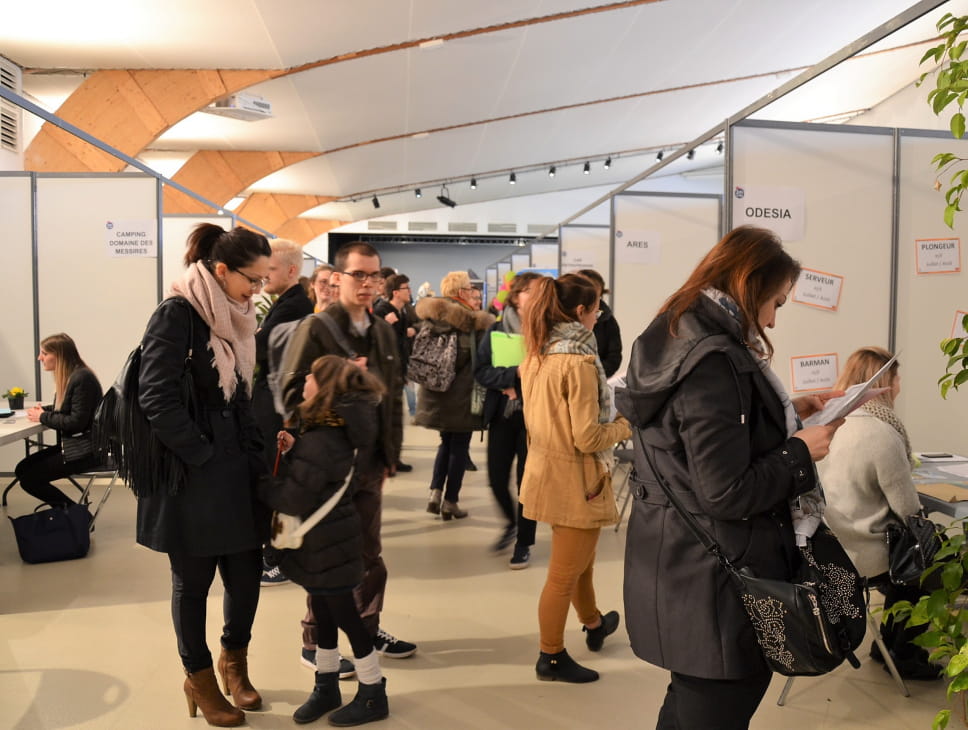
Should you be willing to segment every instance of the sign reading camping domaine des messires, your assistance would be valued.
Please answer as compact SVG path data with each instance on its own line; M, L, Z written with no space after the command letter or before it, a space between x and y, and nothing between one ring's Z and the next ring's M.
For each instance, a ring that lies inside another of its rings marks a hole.
M792 242L802 240L804 233L805 207L803 190L798 188L761 186L738 185L734 187L733 214L733 227L744 225L751 225L772 230L777 233L784 242Z

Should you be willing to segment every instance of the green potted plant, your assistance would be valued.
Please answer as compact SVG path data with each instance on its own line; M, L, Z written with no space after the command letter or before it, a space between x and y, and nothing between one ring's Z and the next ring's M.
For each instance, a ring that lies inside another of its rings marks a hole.
M943 340L940 344L941 351L949 358L945 373L938 381L942 397L946 398L949 391L952 387L957 390L959 386L968 381L968 337L956 337ZM962 318L962 329L968 331L968 314Z
M23 388L15 387L7 390L2 397L8 399L8 405L11 410L18 410L24 408L24 400L29 394Z

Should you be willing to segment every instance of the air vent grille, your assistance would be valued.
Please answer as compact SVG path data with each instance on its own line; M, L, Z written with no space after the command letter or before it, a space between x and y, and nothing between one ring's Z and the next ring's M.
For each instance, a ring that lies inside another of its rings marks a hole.
M437 231L437 223L432 221L410 221L408 224L408 231L415 232L426 232Z
M513 223L488 223L488 232L492 233L513 234L517 232L517 224Z
M15 105L0 98L0 148L15 153L19 152L20 133L22 110ZM0 57L0 86L17 94L22 94L21 68Z
M556 232L557 225L553 224L527 224L527 233L530 235L542 235Z
M368 230L375 231L397 231L397 221L368 221L367 226Z
M455 233L476 233L478 229L477 223L472 223L450 222L448 225L448 232Z

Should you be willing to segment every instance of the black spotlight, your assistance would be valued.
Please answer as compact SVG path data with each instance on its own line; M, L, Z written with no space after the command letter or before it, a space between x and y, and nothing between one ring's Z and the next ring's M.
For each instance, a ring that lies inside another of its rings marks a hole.
M440 195L437 196L437 201L444 205L452 208L457 206L457 203L448 197L448 190L446 186L442 186Z
M656 156L656 160L660 162L664 159L664 153L661 149L657 154Z
M375 194L372 199L372 203L374 208L379 209L380 207L380 203L377 196Z
M724 148L724 144L721 140L716 147L716 152L721 154L723 152Z
M690 160L694 159L695 155L695 151L696 150L692 149L688 151L687 156L686 156L688 160Z
M418 189L415 189L415 197L417 198L421 198L422 196L422 192L420 188L416 188Z
M548 173L549 177L554 177L556 173L556 168L553 164L549 169Z
M590 164L587 160L584 164L583 169L583 173L587 175L588 174L590 174Z
M513 185L516 184L516 174L515 172L511 172L509 178L509 184Z
M608 170L610 168L611 164L611 156L607 157L604 163L604 169Z
M473 189L477 189L477 183L476 178L472 177L470 183L470 188Z

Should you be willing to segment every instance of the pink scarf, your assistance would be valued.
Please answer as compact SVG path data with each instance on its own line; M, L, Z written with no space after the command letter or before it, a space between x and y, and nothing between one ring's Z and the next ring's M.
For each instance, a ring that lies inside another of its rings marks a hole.
M238 375L242 376L250 394L255 364L255 346L254 335L256 328L255 308L250 303L241 304L230 299L225 293L212 273L199 261L189 266L182 278L172 284L172 292L185 298L210 328L210 339L208 345L213 354L212 363L219 375L219 383L227 403L234 396Z

